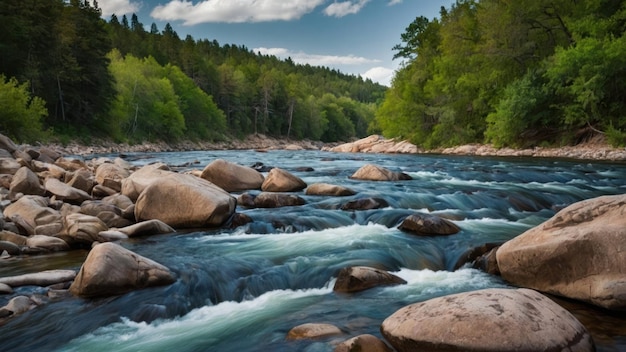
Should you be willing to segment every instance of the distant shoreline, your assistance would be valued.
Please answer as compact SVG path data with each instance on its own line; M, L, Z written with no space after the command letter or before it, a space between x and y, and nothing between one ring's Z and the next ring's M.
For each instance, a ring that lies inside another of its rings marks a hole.
M369 153L412 154L447 155L491 157L517 157L574 159L579 160L626 162L626 148L615 148L610 146L601 138L574 146L552 147L539 147L524 149L502 148L496 148L490 145L472 144L429 150L422 149L406 141L398 141L374 135L348 143L324 143L319 141L279 139L259 134L249 136L242 140L234 140L219 142L199 142L185 141L171 144L163 142L150 142L134 145L115 143L108 141L95 141L91 146L73 142L67 145L51 144L46 146L64 155L87 156L97 154L151 153L175 151L220 150L254 150L262 152L273 150L320 150L332 152Z

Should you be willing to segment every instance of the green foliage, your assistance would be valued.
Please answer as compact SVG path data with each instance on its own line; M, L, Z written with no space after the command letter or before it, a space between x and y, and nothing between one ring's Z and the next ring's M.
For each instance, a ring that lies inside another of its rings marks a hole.
M31 143L39 141L45 141L48 137L48 132L43 130L42 121L47 114L45 107L45 103L40 97L31 97L29 90L29 84L25 83L20 85L15 78L7 79L4 75L0 75L0 117L0 132L21 143Z

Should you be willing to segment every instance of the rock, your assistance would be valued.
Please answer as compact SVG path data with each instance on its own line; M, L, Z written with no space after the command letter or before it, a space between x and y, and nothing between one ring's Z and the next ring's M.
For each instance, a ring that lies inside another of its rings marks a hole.
M95 174L96 182L101 185L115 190L119 192L122 187L122 180L130 176L130 172L122 167L116 164L107 163L103 163L97 167Z
M551 300L537 292L527 289L499 289L493 288L441 297L407 306L397 311L382 322L381 331L386 340L398 351L582 351L594 351L593 340L583 325L566 310Z
M626 304L626 228L626 195L600 197L576 203L565 208L544 223L531 229L502 245L496 252L497 263L504 279L517 286L533 288L540 291L588 302L609 309L626 310Z
M373 335L367 334L363 334L350 339L343 342L339 344L335 347L334 352L392 352L392 349L383 341L377 337Z
M245 214L239 213L234 213L232 217L228 220L227 224L228 228L229 228L233 229L247 224L253 222L253 219L249 216Z
M81 160L77 159L69 159L61 157L54 161L54 164L68 171L74 172L80 170L87 170L88 168L86 164Z
M8 241L0 240L0 253L4 253L5 252L9 255L11 256L18 255L22 252L19 246L12 242Z
M40 148L39 149L40 157L44 157L49 160L53 162L63 156L58 152L54 150L47 147L42 147Z
M91 246L93 243L98 241L98 235L100 232L108 230L106 224L97 217L89 215L77 213L71 214L64 217L64 233L58 236L63 239L72 246Z
M171 233L177 232L174 229L165 223L159 220L154 219L137 223L126 227L117 229L117 231L121 232L129 237L134 237L151 235Z
M164 177L173 173L165 163L157 163L155 164L151 164L144 166L130 175L130 176L122 181L122 186L121 193L133 201L136 201L142 191L152 183L159 180Z
M12 181L13 175L5 174L0 174L0 189L4 188L8 190L9 188L10 190L10 185Z
M336 185L329 184L325 183L314 183L316 184L309 185L306 190L305 194L308 195L333 196L350 196L356 194L356 192L348 188Z
M27 247L44 249L46 251L54 252L61 251L65 251L70 249L69 244L62 239L45 235L35 235L27 238L27 243L26 241Z
M43 287L59 283L73 280L76 276L76 271L72 270L48 270L40 272L0 278L0 283L8 285L12 287L29 286L41 286Z
M234 213L236 205L236 199L220 188L208 181L191 175L171 173L146 187L137 200L135 208L135 216L138 221L158 219L175 228L190 227L195 227L199 228L220 226Z
M299 206L305 204L305 200L297 195L281 193L266 192L262 192L254 198L254 206L260 208L273 208L289 206Z
M171 284L176 280L168 268L150 259L141 256L112 242L95 245L90 252L70 288L72 294L83 297L92 297L116 295L126 293L133 290L154 286Z
M494 249L496 249L503 243L498 242L496 243L486 243L469 249L459 257L457 261L454 266L454 270L458 270L466 264L474 264L475 262Z
M341 208L343 210L367 210L384 208L389 206L388 202L381 198L363 198L359 199L353 200L342 205Z
M26 195L34 195L43 196L45 193L45 189L41 184L39 179L37 175L27 167L21 167L13 176L11 181L9 198L14 199L15 195L19 193Z
M83 191L87 193L91 193L95 184L94 176L89 170L83 169L79 169L74 172L71 178L67 184L72 187Z
M24 196L19 199L5 208L4 213L5 217L12 219L16 224L20 223L23 230L27 232L28 235L35 235L36 229L39 225L46 225L55 222L61 222L61 215L58 211L48 207L48 200L39 196Z
M245 190L260 189L264 181L264 178L262 174L252 168L240 165L220 159L216 159L204 168L201 174L201 178L205 179L220 187L228 192L235 192Z
M400 230L410 232L418 235L425 236L450 235L458 233L461 229L459 227L450 221L434 215L423 213L414 213L403 220L399 227Z
M120 194L116 194L114 195L109 196L102 198L102 202L113 205L124 211L130 207L134 206L134 204L132 200L128 197L124 195Z
M262 185L261 190L268 192L295 192L300 191L307 187L307 185L303 180L296 176L282 169L278 168L273 168L269 173Z
M92 189L92 193L93 197L98 198L100 198L113 195L118 194L119 191L116 190L105 186L96 184Z
M242 193L237 199L237 204L241 206L249 208L253 208L256 207L254 201L256 197L256 196L249 193Z
M26 312L36 306L34 302L30 298L26 296L18 296L11 299L6 306L0 308L0 317L12 316L16 316Z
M1 232L0 230L0 240L3 241L7 241L12 243L18 246L24 246L26 245L27 237L14 233L7 231L2 230Z
M0 294L10 294L14 292L12 288L8 285L3 283L0 283Z
M380 181L389 181L408 180L412 180L411 176L401 172L394 172L385 168L376 165L370 164L366 164L356 171L350 178L359 180Z
M49 177L45 181L45 190L53 195L58 199L69 203L81 205L80 204L85 201L93 198L90 195L84 191L80 190L60 181L58 179Z
M33 169L36 173L39 173L39 176L45 179L45 178L50 177L55 178L59 180L64 180L67 173L64 169L58 166L51 163L47 163L34 160L32 163Z
M6 174L13 175L23 166L15 160L16 159L11 158L0 158L0 174Z
M11 154L18 148L16 144L8 137L5 135L0 133L0 149L4 149L5 150Z
M473 262L472 267L483 271L489 274L494 275L500 276L501 274L497 261L497 251L499 247L495 247L488 252L480 256Z
M289 340L312 339L318 339L336 335L341 335L342 331L337 327L331 324L319 323L307 323L295 327L291 329L288 333L287 338Z
M351 293L366 290L373 287L406 284L405 280L388 272L374 268L358 266L341 269L339 273L333 289L334 291L339 292Z
M84 214L98 217L101 220L110 228L115 227L125 227L130 225L133 223L122 216L123 213L121 209L114 205L103 201L86 201L81 205L80 212Z

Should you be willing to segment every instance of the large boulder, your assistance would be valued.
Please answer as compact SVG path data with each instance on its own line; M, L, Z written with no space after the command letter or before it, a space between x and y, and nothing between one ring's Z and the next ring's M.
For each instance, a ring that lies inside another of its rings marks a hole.
M13 198L20 193L26 195L35 195L42 196L45 194L45 190L40 181L37 175L27 167L21 167L13 176L11 181L10 188L10 192L9 197Z
M229 192L235 192L245 190L260 189L264 181L264 178L262 174L252 168L220 159L216 159L204 168L201 174L201 178L208 180L216 185Z
M135 216L138 221L157 219L175 228L199 228L220 226L234 213L236 205L236 199L220 188L208 181L191 175L171 173L146 187L137 200L135 208Z
M448 220L442 218L438 216L424 213L415 213L405 218L399 226L398 229L423 236L449 235L458 233L460 229L457 225Z
M97 183L106 187L111 188L117 191L121 191L122 184L122 180L130 176L130 172L126 169L116 164L108 163L103 163L97 167L95 174L96 181Z
M159 180L164 177L173 173L165 163L156 163L143 166L134 172L128 177L122 181L121 193L132 201L136 201L139 196L144 189L154 182Z
M48 199L38 196L24 196L19 199L5 208L4 213L5 217L10 219L21 227L24 232L29 235L35 235L38 227L48 225L52 223L61 223L61 214L56 210L48 207Z
M80 204L85 201L93 198L90 195L84 191L73 187L53 177L50 177L46 179L44 184L46 191L55 196L56 199L61 200L68 203L76 204Z
M357 266L345 268L340 270L339 274L334 286L333 290L337 292L342 292L349 293L356 292L379 286L386 286L403 284L407 283L404 279L385 271L378 269L369 267Z
M80 212L84 214L98 217L101 220L110 228L115 227L125 227L133 224L131 221L123 216L123 210L113 204L100 200L95 201L87 201L81 204Z
M70 288L70 292L77 296L88 297L108 296L122 294L134 290L154 286L172 284L175 280L173 273L166 267L152 260L139 255L114 243L108 242L94 246L90 252Z
M493 288L441 297L407 306L397 311L382 322L381 331L386 340L398 351L586 351L594 351L593 340L583 325L566 310L548 298L535 291L527 289L503 289Z
M306 188L307 184L301 179L285 170L278 168L271 169L262 185L261 190L268 192L295 192L300 191Z
M67 184L72 187L83 191L87 193L91 193L95 183L94 174L93 176L92 172L86 169L79 169L74 172L71 177Z
M357 170L350 178L359 180L380 181L391 181L406 180L410 180L413 178L405 173L399 172L395 172L382 167L377 165L370 164L366 164Z
M173 228L161 221L156 219L139 222L129 226L117 229L116 230L120 232L129 237L135 237L153 235L171 233L177 232Z
M64 229L63 233L58 236L73 246L90 246L99 239L98 234L103 231L107 231L108 229L107 225L97 217L79 213L74 213L65 216L63 221Z
M71 249L67 242L60 238L43 235L35 235L27 238L26 245L31 248L42 249L40 250L54 252L61 251L65 251Z
M306 190L306 195L334 196L351 196L357 193L351 189L341 186L324 183L314 183L316 184L309 185Z
M626 310L626 240L626 194L616 196L605 196L576 203L562 210L542 224L503 244L496 252L497 263L503 278L515 285L532 288L548 293L584 301L609 309Z

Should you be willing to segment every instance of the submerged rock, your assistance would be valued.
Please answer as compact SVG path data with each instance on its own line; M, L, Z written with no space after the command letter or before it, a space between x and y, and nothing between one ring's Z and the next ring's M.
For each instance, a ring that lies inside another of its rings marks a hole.
M351 189L341 186L324 183L314 183L316 184L309 185L306 190L306 195L336 196L351 196L357 193Z
M542 224L503 244L496 252L497 261L503 278L518 286L533 288L548 293L584 301L609 309L626 310L626 230L626 194L616 196L605 196L587 200L570 205Z
M369 334L365 334L354 337L339 344L335 347L334 352L392 352L392 349L383 341L377 337Z
M363 198L354 200L347 202L341 206L341 210L367 210L384 208L389 206L388 202L381 198L373 198Z
M288 340L311 339L316 339L323 338L336 335L341 335L342 331L337 327L335 325L323 323L307 323L295 327L291 329L288 333L287 338Z
M388 272L374 268L358 266L341 269L336 280L333 290L337 292L342 292L349 293L356 292L379 286L388 286L393 285L406 284L405 280Z
M566 310L548 298L535 291L527 289L498 289L494 288L445 296L414 304L402 308L386 319L381 326L381 331L386 340L398 351L582 351L594 351L594 345L590 335L582 324Z
M403 220L399 227L400 230L410 232L418 235L425 236L450 235L458 233L460 229L458 226L450 221L434 215L422 213L414 213Z

